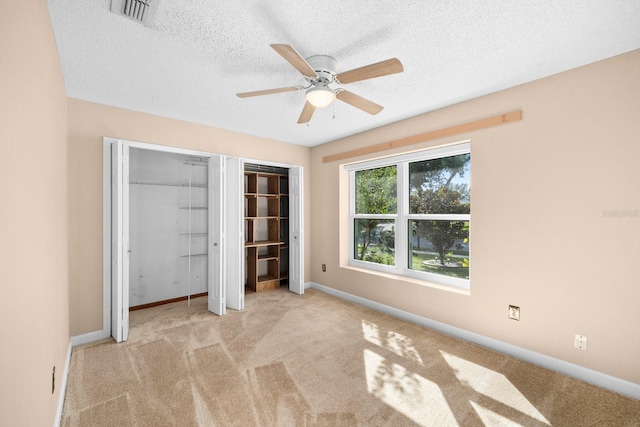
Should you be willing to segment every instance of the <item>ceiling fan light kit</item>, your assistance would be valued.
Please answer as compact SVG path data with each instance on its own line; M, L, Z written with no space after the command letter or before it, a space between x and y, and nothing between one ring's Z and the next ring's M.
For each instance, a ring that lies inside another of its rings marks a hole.
M325 85L317 85L309 88L306 92L306 100L312 105L316 108L324 108L330 105L334 101L335 97L334 91Z
M279 44L272 44L271 47L303 75L309 86L280 88L241 93L237 93L238 97L243 98L306 89L305 97L306 101L298 121L299 124L310 122L314 109L327 107L336 99L351 105L363 111L373 115L379 113L384 107L342 88L333 89L328 85L335 83L340 85L402 72L404 68L397 57L337 74L337 61L332 57L325 55L315 55L304 59L291 45Z

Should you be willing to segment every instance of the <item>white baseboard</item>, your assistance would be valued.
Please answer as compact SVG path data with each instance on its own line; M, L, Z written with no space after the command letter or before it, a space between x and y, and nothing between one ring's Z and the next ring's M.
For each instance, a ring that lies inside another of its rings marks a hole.
M98 341L104 339L109 338L110 336L109 332L101 331L92 332L80 335L72 336L70 340L72 347Z
M67 381L70 367L71 356L72 352L72 345L70 341L68 348L66 356L64 370L63 368L62 382L59 387L59 394L58 401L54 423L54 427L59 427L61 423L61 420L66 392Z
M528 362L616 392L640 400L640 385L632 382L555 358L472 332L430 319L367 299L312 282L305 283L305 288L311 288L348 301L356 303L386 314L471 342Z

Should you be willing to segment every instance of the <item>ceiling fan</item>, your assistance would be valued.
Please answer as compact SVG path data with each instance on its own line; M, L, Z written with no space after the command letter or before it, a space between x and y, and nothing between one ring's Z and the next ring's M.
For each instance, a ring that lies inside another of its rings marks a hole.
M333 89L329 85L335 83L342 85L359 81L402 72L404 69L397 57L336 74L337 62L333 57L325 55L315 55L305 59L291 45L281 44L271 44L270 46L302 74L307 82L307 86L295 86L240 93L236 93L238 97L244 98L300 90L306 90L306 101L297 123L301 124L309 122L316 108L323 108L331 104L336 98L361 110L373 115L379 113L384 107L342 88Z

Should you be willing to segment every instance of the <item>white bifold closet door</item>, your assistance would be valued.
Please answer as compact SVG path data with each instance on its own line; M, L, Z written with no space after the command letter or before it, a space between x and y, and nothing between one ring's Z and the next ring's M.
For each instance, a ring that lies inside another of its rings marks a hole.
M128 174L129 146L118 141L112 144L111 193L111 217L112 221L111 232L112 269L111 278L112 282L111 291L111 335L118 342L126 341L128 337L129 323L129 240L129 210L128 206L129 194Z
M303 181L302 172L302 168L298 166L294 166L289 169L289 201L290 205L289 216L289 245L290 249L289 264L289 290L301 296L304 292L303 247L304 249L304 223L302 197Z
M221 156L216 155L209 158L209 181L208 185L209 191L209 269L208 310L216 314L221 315L225 315L225 290L223 286L225 274L224 262L225 258L225 252L221 249L225 247L225 241L223 229L224 219L222 206L223 192L223 184L224 176Z
M233 157L227 157L225 165L225 183L223 203L224 207L224 229L226 233L226 245L225 274L226 306L231 309L244 310L245 259L244 246L244 159Z

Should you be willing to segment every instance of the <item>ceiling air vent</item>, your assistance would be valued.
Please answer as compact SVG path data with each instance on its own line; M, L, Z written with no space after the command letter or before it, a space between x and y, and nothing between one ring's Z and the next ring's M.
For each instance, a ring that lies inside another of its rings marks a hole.
M111 0L111 6L110 10L113 12L127 17L146 26L151 27L159 4L159 0Z

